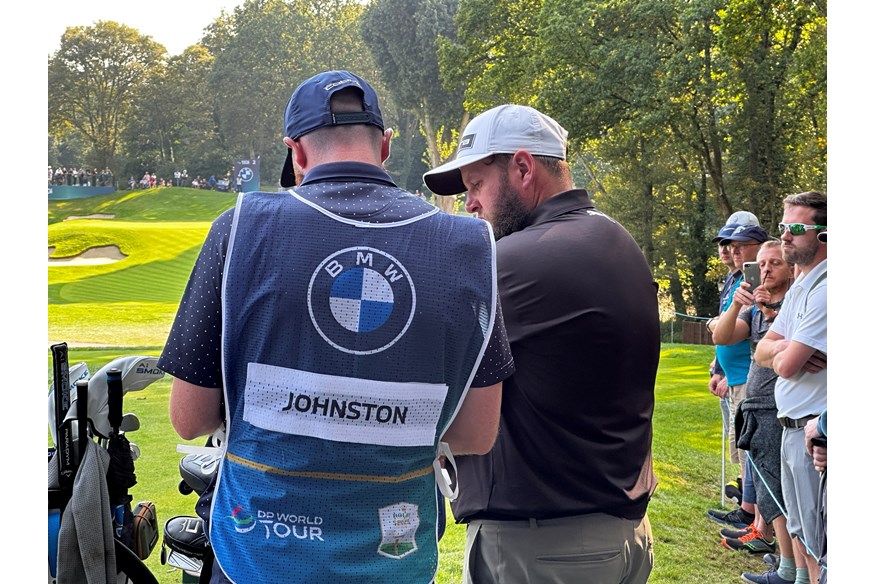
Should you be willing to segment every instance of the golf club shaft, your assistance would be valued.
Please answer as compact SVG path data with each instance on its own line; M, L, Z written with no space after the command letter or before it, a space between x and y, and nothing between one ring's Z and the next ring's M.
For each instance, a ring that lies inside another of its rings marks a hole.
M65 418L70 405L69 368L67 343L60 343L51 346L53 361L53 372L55 417L57 442L56 446L58 455L59 467L59 486L65 487L71 484L75 472L73 446L70 424L65 423Z
M88 439L88 380L80 380L76 382L77 394L77 402L78 440L77 438L78 454L77 466L81 463L85 456Z
M108 408L108 419L111 428L114 435L118 434L123 418L122 412L123 390L121 371L114 367L107 372Z

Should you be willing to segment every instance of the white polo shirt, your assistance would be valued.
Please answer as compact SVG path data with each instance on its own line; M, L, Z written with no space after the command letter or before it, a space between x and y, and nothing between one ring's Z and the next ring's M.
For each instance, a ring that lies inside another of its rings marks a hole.
M786 339L799 342L827 354L827 281L826 276L813 287L818 278L827 271L827 259L816 265L806 276L796 280L787 293L782 307L771 329ZM775 388L775 398L778 410L778 417L785 417L797 419L813 414L818 415L827 408L827 369L815 374L802 371L792 378L778 377Z

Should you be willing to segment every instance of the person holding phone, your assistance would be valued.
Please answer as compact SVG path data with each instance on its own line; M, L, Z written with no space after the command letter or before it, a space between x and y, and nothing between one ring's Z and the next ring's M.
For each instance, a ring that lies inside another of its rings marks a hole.
M737 406L745 397L745 386L750 366L751 356L749 344L745 342L738 342L725 344L715 341L717 360L726 377L727 393L730 420L734 420ZM742 281L743 263L755 261L760 245L769 239L769 235L760 225L740 225L720 241L720 245L729 245L735 268L741 274L725 298L721 307L722 313L728 309L732 302L732 298ZM743 486L743 501L741 507L728 512L717 510L707 510L707 516L714 521L737 528L742 528L753 522L755 518L754 498L750 493L746 494ZM731 447L731 462L740 464L740 474L744 484L747 480L745 451ZM732 446L736 443L735 428L731 421L728 429L728 438ZM707 326L712 333L717 320L712 320Z

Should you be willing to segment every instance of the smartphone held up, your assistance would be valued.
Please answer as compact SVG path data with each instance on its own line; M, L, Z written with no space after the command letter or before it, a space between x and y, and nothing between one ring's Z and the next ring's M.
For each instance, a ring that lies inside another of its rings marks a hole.
M758 262L743 262L743 275L744 281L748 283L750 287L747 290L752 291L761 284L760 277L760 267Z

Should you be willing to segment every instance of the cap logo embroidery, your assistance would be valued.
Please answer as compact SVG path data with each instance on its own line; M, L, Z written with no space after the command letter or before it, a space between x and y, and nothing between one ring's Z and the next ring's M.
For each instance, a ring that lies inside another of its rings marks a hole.
M470 148L473 146L476 134L469 134L462 137L458 149L459 151Z
M326 85L323 89L327 91L344 84L351 83L355 84L356 86L361 87L357 80L353 79L346 79L338 81Z

